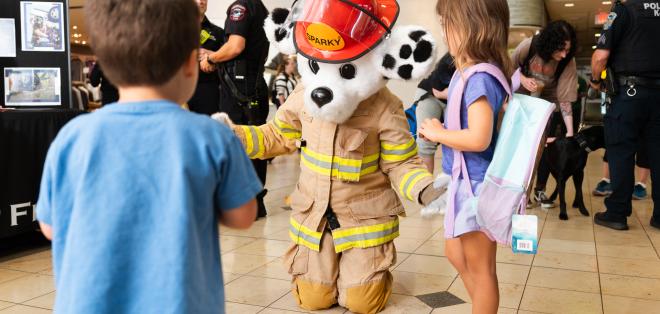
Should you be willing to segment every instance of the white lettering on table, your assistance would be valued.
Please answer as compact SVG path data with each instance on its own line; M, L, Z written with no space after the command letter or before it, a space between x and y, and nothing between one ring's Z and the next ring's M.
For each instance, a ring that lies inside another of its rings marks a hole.
M23 203L10 205L10 208L11 222L10 226L17 226L18 224L17 219L18 221L18 217L25 216L27 216L27 210L20 210L18 209L23 209L31 206L32 205L33 211L33 217L32 221L36 221L35 205L30 204L32 203L30 202L26 202L28 203Z

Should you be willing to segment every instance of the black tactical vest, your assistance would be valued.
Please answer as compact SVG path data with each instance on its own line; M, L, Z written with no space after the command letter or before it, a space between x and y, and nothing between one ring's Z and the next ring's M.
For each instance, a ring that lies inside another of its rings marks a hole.
M613 49L613 56L612 65L616 74L623 75L660 78L660 0L628 0L624 5L629 16L629 21L628 25L618 25L625 27L621 42L615 44L617 47Z

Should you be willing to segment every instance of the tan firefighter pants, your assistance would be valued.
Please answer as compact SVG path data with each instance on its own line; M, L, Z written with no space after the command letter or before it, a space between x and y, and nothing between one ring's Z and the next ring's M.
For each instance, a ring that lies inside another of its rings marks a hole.
M382 245L363 249L355 248L339 253L335 253L332 234L326 230L321 239L320 253L303 246L294 244L285 255L285 265L292 276L292 289L293 295L301 308L308 310L315 310L326 309L337 303L355 313L376 313L382 310L387 302L392 290L392 276L388 269L396 263L396 251L392 241Z

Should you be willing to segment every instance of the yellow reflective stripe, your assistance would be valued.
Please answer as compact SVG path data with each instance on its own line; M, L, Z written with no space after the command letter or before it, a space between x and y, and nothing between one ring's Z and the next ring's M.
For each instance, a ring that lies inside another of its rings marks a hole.
M386 142L381 142L381 147L385 150L389 150L393 151L398 150L405 150L414 145L415 143L414 139L411 138L409 141L403 144L390 144Z
M258 127L252 126L240 126L244 132L246 145L246 154L252 159L258 158L262 157L265 151L264 139L264 135L262 131Z
M379 158L379 153L375 153L377 154L374 154L367 156L363 158L363 163L369 163L375 161L377 161Z
M289 235L293 242L299 245L302 245L316 251L319 251L322 234L322 232L317 232L310 229L300 224L292 217L290 219L290 224Z
M393 221L386 223L368 226L362 226L345 229L341 229L337 230L332 233L334 239L339 239L350 236L358 234L363 234L377 232L387 230L399 225L398 219L393 220Z
M381 157L384 161L391 162L397 162L404 161L416 155L417 155L417 146L415 141L411 138L407 143L403 144L390 144L385 142L381 142Z
M243 132L245 139L246 149L246 153L249 157L254 151L254 146L252 133L249 128L250 127L244 126L240 126Z
M311 170L322 175L331 176L335 177L341 180L354 181L359 181L361 176L373 173L378 170L378 163L379 153L367 156L362 160L350 159L326 155L315 152L303 146L301 157L302 164Z
M395 232L382 238L366 240L362 241L350 242L338 245L335 245L335 252L340 253L349 249L354 248L367 248L376 246L384 244L389 242L393 240L399 236L399 231Z
M289 139L300 139L302 136L301 131L296 128L293 126L282 121L276 117L275 117L273 121L279 134Z
M317 232L306 227L298 223L295 219L291 217L290 219L290 223L292 227L296 230L298 230L307 235L319 240L319 242L322 236L322 232Z
M399 236L399 223L398 219L387 223L369 226L362 226L340 230L336 230L332 232L335 245L335 251L338 253L355 247L366 248L384 244L391 241Z
M426 177L431 177L431 174L427 170L421 169L416 169L404 175L399 185L399 191L401 195L405 197L409 200L414 201L413 197L411 193L413 188L417 182Z
M303 238L296 235L293 231L289 230L289 235L291 239L294 243L298 245L302 245L317 252L320 251L320 245L309 242Z

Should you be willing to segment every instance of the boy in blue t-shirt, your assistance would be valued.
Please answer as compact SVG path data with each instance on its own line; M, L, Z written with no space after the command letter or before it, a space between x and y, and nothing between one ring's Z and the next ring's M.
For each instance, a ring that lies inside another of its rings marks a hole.
M85 10L92 46L109 79L119 87L120 102L73 120L63 128L51 146L45 163L37 209L37 214L43 233L52 240L54 270L57 292L54 312L65 313L224 313L224 296L219 247L218 222L230 227L245 228L250 226L256 215L255 196L263 189L242 146L229 129L206 117L182 110L178 105L187 101L193 94L198 73L199 11L193 0L95 0L86 2Z

